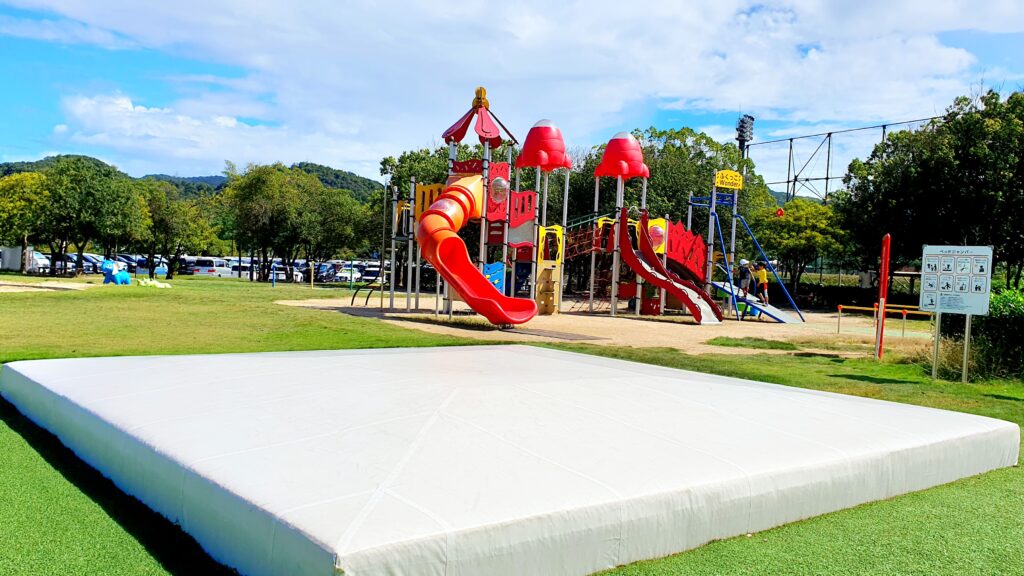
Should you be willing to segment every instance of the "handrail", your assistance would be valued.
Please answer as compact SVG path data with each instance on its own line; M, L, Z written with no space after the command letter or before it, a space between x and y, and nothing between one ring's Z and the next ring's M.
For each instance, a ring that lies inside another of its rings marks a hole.
M760 244L757 240L745 219L741 214L735 212L734 216L739 219L748 233L759 252L762 256L768 268L773 274L794 311L799 315L802 321L806 321L802 314L789 293L774 267L771 263Z
M726 271L730 286L734 286L734 283L731 271L732 266L728 258L728 253L725 248L723 235L720 223L720 219L717 212L712 212L722 249L722 254L726 264ZM739 321L740 317L735 294L731 289L729 292L734 313ZM712 281L712 275L710 274L706 281L710 284Z
M610 213L601 215L589 214L566 222L566 230L576 228L596 221L601 218L609 218L613 215Z
M929 317L934 316L932 312L916 310L902 309L890 309L887 303L885 313L890 314L920 315ZM870 307L847 305L838 305L838 311L841 312L845 310L853 310L877 313L878 309L877 305Z

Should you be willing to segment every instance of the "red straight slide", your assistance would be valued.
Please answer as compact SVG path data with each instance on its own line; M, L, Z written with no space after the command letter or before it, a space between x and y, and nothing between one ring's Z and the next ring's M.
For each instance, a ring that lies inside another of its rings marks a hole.
M470 307L496 325L521 324L533 318L539 312L536 302L530 299L510 298L501 293L478 269L471 261L465 243L456 233L470 217L479 217L482 201L482 180L480 176L470 176L452 183L422 215L416 233L424 257Z
M699 324L719 323L721 319L714 311L717 307L713 309L707 306L696 291L684 285L678 284L669 277L661 273L645 259L641 251L634 247L629 233L628 210L624 207L620 214L619 228L617 232L620 251L621 256L628 266L638 275L648 282L659 288L664 289L681 301ZM646 235L646 229L636 233Z
M696 302L705 311L709 309L720 322L725 318L721 309L708 293L692 281L681 277L665 267L658 255L655 251L647 231L648 219L648 214L646 210L642 214L637 232L637 243L645 260L655 271L676 283L688 288L698 296L703 302Z

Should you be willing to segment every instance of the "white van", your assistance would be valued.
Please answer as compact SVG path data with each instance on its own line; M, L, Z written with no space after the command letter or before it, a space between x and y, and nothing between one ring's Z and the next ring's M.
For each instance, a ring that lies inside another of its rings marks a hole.
M201 257L197 257L194 264L194 275L199 276L228 277L232 277L232 270L226 260L218 258Z

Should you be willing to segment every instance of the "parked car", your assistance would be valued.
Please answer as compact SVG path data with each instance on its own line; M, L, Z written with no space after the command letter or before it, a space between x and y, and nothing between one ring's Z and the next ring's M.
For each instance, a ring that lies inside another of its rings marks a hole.
M218 258L201 257L196 259L193 273L198 276L228 277L232 276L232 268L226 260ZM237 268L233 271L237 276Z
M369 265L362 271L361 280L367 282L381 282L386 281L387 274L382 275L381 269L379 265Z
M334 281L339 282L357 282L361 280L362 276L356 269L336 269Z
M115 260L125 265L128 272L134 274L137 268L137 262L138 258L134 255L122 254L116 256Z
M182 256L179 260L177 274L182 275L194 275L195 271L195 263L197 259L196 257L186 256Z
M28 267L28 272L43 273L48 273L51 265L50 259L45 255L37 251L33 251L32 255L32 259Z
M64 254L60 259L51 253L46 255L52 266L56 270L58 274L67 273L74 273L77 269L76 260L68 254Z
M149 275L150 263L146 257L140 257L137 261L136 273L139 275ZM154 275L166 275L167 271L167 261L160 256L156 256L155 260L156 264L154 271Z
M101 273L101 268L104 258L100 255L92 253L83 253L83 258L86 262L86 273ZM89 270L91 268L91 272Z

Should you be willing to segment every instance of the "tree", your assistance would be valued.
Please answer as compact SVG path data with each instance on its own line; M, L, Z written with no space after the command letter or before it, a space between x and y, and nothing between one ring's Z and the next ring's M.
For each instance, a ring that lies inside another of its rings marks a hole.
M785 204L783 217L776 216L774 209L758 217L760 239L765 249L779 259L780 267L789 277L793 296L797 293L800 280L806 266L812 263L821 255L828 255L841 249L843 233L838 227L831 207L806 199L797 197Z
M312 189L310 194L303 196L299 219L299 227L302 247L310 263L327 261L343 250L353 251L359 245L358 238L360 229L365 218L365 208L346 190L321 187Z
M919 130L890 133L885 141L876 146L867 160L854 159L844 180L846 188L835 197L836 214L861 256L861 263L867 267L874 266L879 239L886 233L893 233L892 256L895 268L919 260L922 244L993 244L996 258L1005 265L1007 283L1019 287L1024 261L1024 186L1024 93L1013 93L1004 101L998 92L989 91L976 98L961 97L955 100L941 120L932 121Z
M46 172L48 193L48 200L39 222L39 236L50 244L51 251L57 260L51 267L51 274L55 274L69 246L75 243L80 261L87 244L101 235L111 199L121 193L112 189L116 180L125 176L112 167L94 160L78 156L64 156L58 158Z
M242 174L229 176L226 199L232 211L231 221L235 227L234 235L240 246L255 251L260 259L259 277L262 281L269 277L271 257L279 257L289 270L302 249L315 258L325 259L343 248L355 248L359 240L355 233L360 220L364 215L361 207L347 191L327 189L317 177L304 171L277 164L268 166L250 165Z
M96 238L103 247L105 257L109 258L119 247L123 247L142 238L149 223L150 216L145 199L141 193L137 181L122 177L114 180L111 185L101 189L98 194L101 205L97 212L95 232Z
M182 199L178 188L168 182L153 180L143 180L136 183L140 196L144 199L149 217L149 224L146 229L141 242L144 248L149 262L154 263L158 254L168 259L167 278L172 279L178 268L182 255L187 251L199 251L213 238L213 231L199 204L199 200L192 198ZM150 265L149 270L150 278L154 277L156 265Z
M0 244L11 243L20 243L22 250L22 259L19 269L23 274L26 270L28 255L29 237L36 232L42 211L47 201L46 180L44 175L34 172L14 173L0 179Z
M249 165L241 175L230 177L225 193L234 213L235 237L241 247L255 251L260 259L258 274L259 280L266 280L269 272L269 265L277 235L284 228L289 227L289 211L294 208L295 200L288 193L285 186L284 167L280 164L269 166Z

